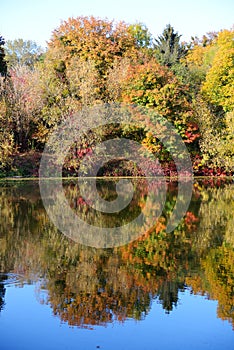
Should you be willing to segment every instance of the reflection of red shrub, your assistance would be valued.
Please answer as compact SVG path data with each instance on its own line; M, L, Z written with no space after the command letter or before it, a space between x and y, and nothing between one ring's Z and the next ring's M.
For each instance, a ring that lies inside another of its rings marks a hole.
M224 168L220 167L210 167L207 165L202 164L202 156L201 156L197 154L193 159L193 166L194 174L197 176L217 177L217 176L221 177L228 176L232 176L233 174L233 172L229 171L231 172L226 171Z
M89 146L88 148L80 149L77 150L77 156L80 158L82 158L86 155L90 155L92 154L92 150Z
M77 205L86 205L87 204L85 200L81 197L80 197L78 198L77 199Z

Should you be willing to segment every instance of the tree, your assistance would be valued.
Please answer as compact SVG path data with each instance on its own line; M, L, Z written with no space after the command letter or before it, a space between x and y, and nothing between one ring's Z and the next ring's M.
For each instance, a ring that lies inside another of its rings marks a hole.
M39 81L40 76L37 70L32 71L31 69L26 66L17 66L9 71L9 76L5 82L4 91L2 102L5 107L4 120L5 118L5 126L7 122L14 136L15 145L22 151L26 151L30 145L31 147L32 136L35 131L35 126L38 121L37 119L43 105L43 97Z
M197 36L193 37L192 35L191 40L191 41L189 45L188 44L189 49L191 49L196 46L200 46L205 47L214 43L217 38L218 33L214 31L211 32L207 32L205 36L204 34L200 40Z
M98 98L99 87L98 82L98 73L92 60L87 59L87 61L84 61L75 56L71 58L70 63L66 71L66 76L71 96L79 101L83 105L93 105Z
M84 60L88 59L94 61L96 67L100 73L105 73L107 67L111 65L115 57L121 57L130 52L128 51L135 47L136 40L133 35L128 29L128 25L123 22L115 23L111 21L99 19L92 16L88 17L81 17L75 18L70 18L62 23L59 28L54 31L51 42L49 44L49 48L56 47L64 48L67 55L66 61L69 61L69 58L75 55Z
M0 103L0 177L1 175L5 175L7 174L5 173L10 171L12 167L12 155L14 151L14 142L13 133L11 129L11 125L9 120L6 119L6 107L4 103L1 98ZM0 85L0 96L1 96L4 90L4 83Z
M144 63L140 64L137 60L134 62L124 59L118 62L114 66L109 72L107 83L110 95L114 100L129 104L135 104L146 107L156 113L169 120L176 128L182 137L185 143L189 144L189 148L192 152L197 151L199 134L197 125L191 122L192 111L189 93L188 86L182 83L178 79L169 68L161 65L153 58L149 59L145 59ZM151 151L157 153L161 160L169 159L169 154L162 151L162 147L157 140L155 123L154 118L144 118L144 130L131 130L132 135L139 141L139 136L141 141Z
M172 72L168 68L161 65L154 60L156 59L151 59L142 64L129 65L128 73L123 76L122 87L122 102L133 103L143 106L154 108L154 110L171 121L180 120L185 120L189 113L189 104L187 100L187 87L181 84Z
M180 75L189 83L194 94L200 93L201 85L205 81L207 72L211 68L215 53L217 49L216 42L216 37L214 37L212 41L207 39L206 44L203 44L203 41L198 41L198 39L194 40L190 45L190 47L187 53L186 57L181 59L179 64L173 66L173 70L176 75Z
M43 62L39 63L36 68L38 72L39 76L37 84L40 90L40 93L43 98L43 102L40 109L39 114L37 129L34 133L34 136L40 148L44 145L51 130L62 121L65 116L73 114L79 110L84 102L83 98L89 99L90 95L92 92L89 85L94 82L92 81L88 86L89 69L88 62L82 61L84 68L75 61L80 60L72 57L67 72L63 58L65 53L62 49L54 48L48 51ZM81 87L78 83L82 80ZM85 91L81 90L85 87Z
M60 64L64 69L64 74L66 74L66 70L69 66L72 59L74 57L80 61L87 61L92 62L92 66L97 71L98 79L99 99L107 100L105 83L108 70L113 64L115 60L119 60L124 57L129 57L136 56L141 49L140 47L139 49L140 41L143 46L143 36L140 40L140 26L137 30L137 34L132 32L135 31L125 23L121 22L116 23L112 21L104 20L92 16L88 17L81 17L75 18L70 18L62 23L59 28L54 31L49 46L48 55L50 55L53 61L53 52L62 51L62 59L60 59ZM146 28L142 28L142 32L146 36ZM139 39L137 43L137 35Z
M218 168L225 169L230 172L234 166L234 127L233 129L234 121L234 112L229 112L224 115L222 111L218 114L216 109L201 96L198 94L194 103L194 116L197 123L198 123L201 136L199 141L201 153L201 161L200 165L204 165L209 168Z
M5 301L4 303L6 289L3 282L4 282L5 279L7 279L7 275L2 275L1 273L0 280L0 313L3 309L5 304Z
M169 67L173 66L176 63L183 57L186 55L187 51L185 45L180 43L180 41L181 35L177 35L179 34L173 30L175 29L169 24L168 24L161 35L155 40L155 47L156 57L159 61L160 63Z
M217 44L217 49L213 60L212 65L207 74L206 79L203 85L202 90L203 94L207 97L210 102L218 106L221 106L225 112L232 111L234 108L234 47L234 30L225 30L218 33Z
M33 41L29 40L25 41L22 39L14 39L16 40L6 42L5 50L6 56L5 58L8 63L8 67L13 67L17 65L25 65L32 68L37 61L39 60L42 55L44 51L44 50Z
M0 76L6 76L7 70L7 66L5 58L5 52L3 47L5 43L5 41L1 35L0 38Z
M137 46L143 48L147 48L151 47L152 43L152 38L151 34L148 29L144 24L140 23L137 23L130 25L129 28L130 33L132 34L136 41Z

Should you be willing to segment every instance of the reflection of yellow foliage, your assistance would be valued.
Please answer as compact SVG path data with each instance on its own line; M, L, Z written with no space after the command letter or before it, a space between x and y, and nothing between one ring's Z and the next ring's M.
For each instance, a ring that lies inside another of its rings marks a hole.
M196 294L204 295L205 293L204 289L203 288L203 280L200 275L197 275L193 276L189 276L185 278L185 282L188 286L192 288L193 293Z
M209 299L213 299L218 301L218 306L217 313L218 317L224 320L228 320L230 323L231 321L234 327L234 314L233 310L234 304L234 267L233 263L234 259L234 249L229 245L223 244L222 246L217 248L211 249L207 256L203 259L201 264L204 270L204 274L196 274L192 276L186 277L185 281L187 285L191 287L194 294L208 295Z
M224 244L223 246L212 250L203 263L204 268L205 272L205 276L209 284L209 289L208 291L211 298L219 301L218 310L218 315L221 319L232 321L234 326L234 314L233 310L234 304L234 263L233 265L234 257L234 249Z
M165 233L166 221L165 217L161 217L152 230L127 246L113 249L96 249L83 246L70 241L58 232L50 222L42 207L37 186L33 184L9 185L0 188L0 201L2 221L0 244L0 266L3 271L10 271L24 274L25 278L35 278L34 276L41 276L43 280L41 288L48 291L48 302L56 315L71 325L85 327L98 324L104 325L115 320L124 321L128 316L139 320L149 312L152 299L157 297L165 310L170 311L177 302L179 290L184 288L184 284L191 287L193 292L218 300L218 317L233 321L232 311L233 303L234 269L233 265L234 255L233 247L225 241L232 231L228 223L232 216L232 207L229 200L232 195L231 185L219 189L213 188L206 189L202 184L196 185L190 209L183 222L170 234ZM167 204L167 215L173 207L173 199L177 187L170 185L170 195ZM72 186L66 186L66 191L74 195L66 196L72 204L77 193ZM200 220L198 223L193 203L199 203ZM105 186L99 189L107 195ZM212 227L212 231L208 231L206 227ZM198 198L202 199L201 205ZM40 301L40 289L38 292Z

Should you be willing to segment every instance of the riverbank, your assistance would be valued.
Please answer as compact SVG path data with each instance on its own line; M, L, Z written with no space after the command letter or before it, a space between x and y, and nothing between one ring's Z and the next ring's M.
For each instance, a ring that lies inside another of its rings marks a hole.
M3 172L4 171L0 172L0 179L19 178L38 178L39 174L40 160L41 160L42 152L32 150L24 153L15 153L12 157L11 167ZM209 178L216 177L220 178L224 177L231 178L234 176L234 171L227 171L223 168L210 168L207 166L198 165L198 161L193 161L193 175L198 178ZM104 170L98 175L101 177L125 177L144 176L144 174L135 169L132 173L131 168L124 169L124 164L119 164L119 166L117 165L110 167L107 166L103 168ZM177 173L175 163L171 162L165 162L162 166L163 171L166 177L171 178L177 178ZM72 168L68 169L64 169L63 173L64 177L77 177L77 171Z

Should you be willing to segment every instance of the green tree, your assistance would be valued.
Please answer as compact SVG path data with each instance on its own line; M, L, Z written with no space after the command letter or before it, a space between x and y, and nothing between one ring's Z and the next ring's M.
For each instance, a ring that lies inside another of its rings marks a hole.
M3 176L7 175L7 172L11 171L12 167L12 161L13 163L12 155L14 151L14 140L12 131L10 129L10 124L8 120L6 120L3 104L0 101L0 177Z
M6 88L6 83L7 79L0 77L0 177L3 176L12 169L12 155L14 151L14 143L13 132L12 132L10 119L6 117L6 106L5 102Z
M5 42L2 36L0 36L0 76L6 76L7 70L7 66L5 58L5 51L3 47L5 43Z
M200 165L204 165L213 168L220 167L229 171L233 170L234 164L234 137L233 139L234 112L229 112L223 115L223 111L218 113L216 109L199 95L198 94L194 103L194 117L199 126L201 136L199 141L202 160Z
M183 57L187 54L187 49L184 44L180 43L180 41L181 35L174 31L174 28L169 24L168 24L161 35L156 39L155 40L155 47L156 57L159 61L160 63L169 67L173 66L176 63Z
M16 40L6 42L5 49L6 56L5 58L8 63L8 67L13 67L17 65L25 65L32 68L36 62L40 59L44 51L44 50L33 41L29 40L25 41L22 39L14 39Z
M129 30L130 32L136 40L137 46L144 48L148 48L151 47L152 43L152 38L151 34L146 26L142 23L136 23L129 26Z
M217 49L216 41L217 33L211 32L203 35L202 39L192 37L190 42L186 44L187 48L187 52L185 56L172 66L171 69L181 82L189 86L190 93L191 99L196 98L196 95L200 93L201 85L205 81L207 72L211 68L215 53Z

